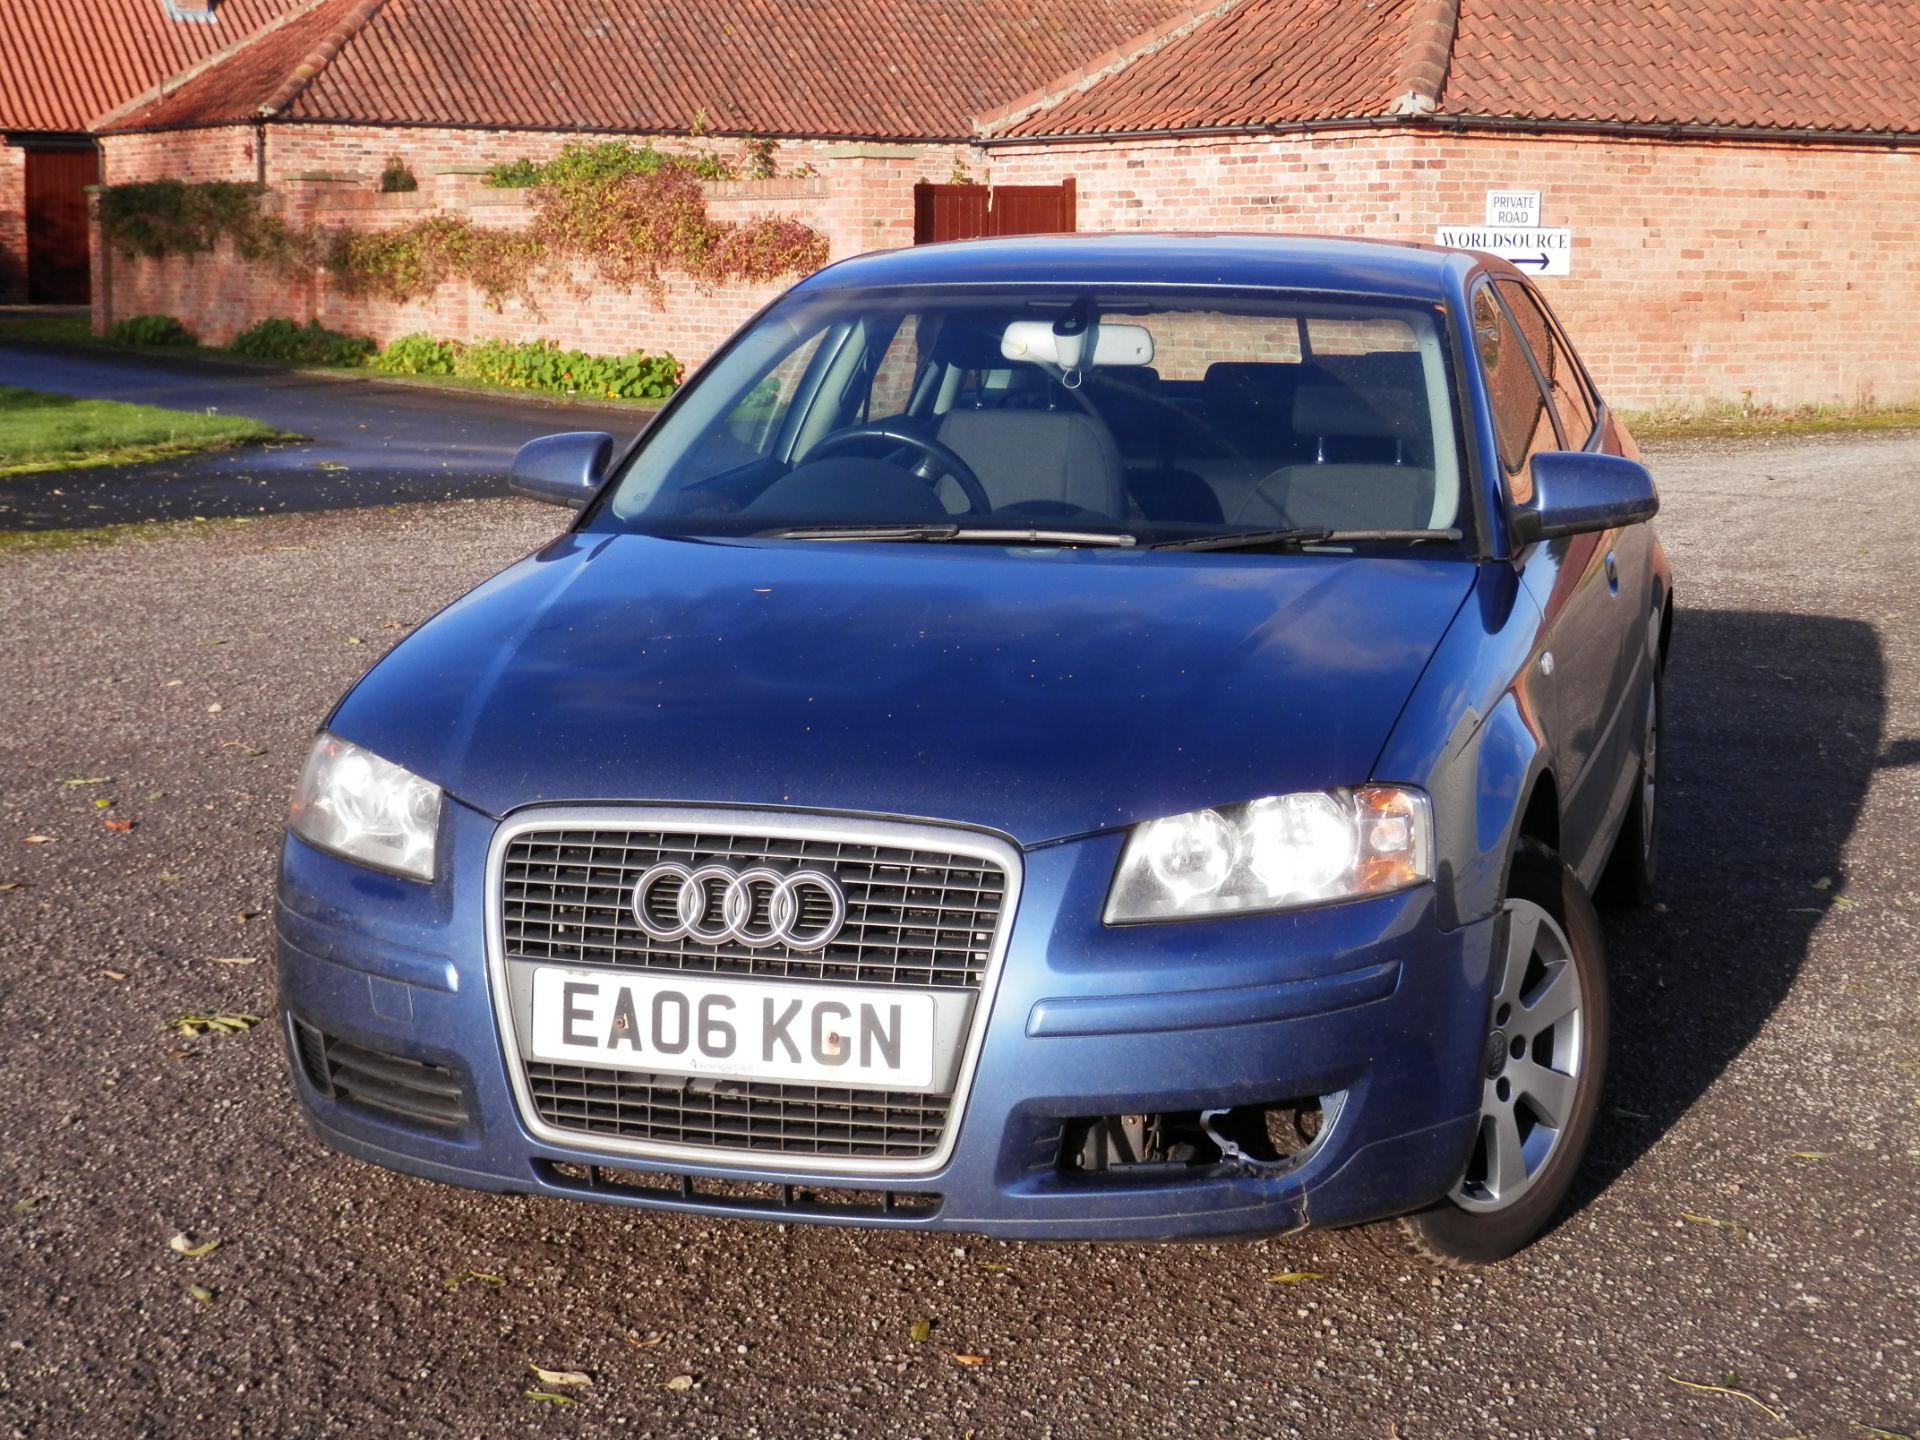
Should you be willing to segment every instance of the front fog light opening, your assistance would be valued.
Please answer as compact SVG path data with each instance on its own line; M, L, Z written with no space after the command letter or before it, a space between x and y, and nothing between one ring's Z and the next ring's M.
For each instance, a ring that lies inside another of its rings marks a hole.
M1212 1110L1082 1117L1064 1122L1056 1168L1064 1174L1089 1175L1128 1171L1139 1174L1212 1168L1223 1164L1279 1174L1297 1167L1316 1149L1337 1109L1338 1096L1307 1096Z

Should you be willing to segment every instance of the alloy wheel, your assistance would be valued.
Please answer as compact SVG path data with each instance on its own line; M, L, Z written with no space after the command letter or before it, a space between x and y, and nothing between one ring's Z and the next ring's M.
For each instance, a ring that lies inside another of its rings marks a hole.
M1450 1198L1465 1211L1486 1213L1506 1209L1527 1192L1546 1169L1574 1115L1575 1099L1584 1063L1583 989L1566 932L1542 906L1517 898L1506 903L1506 942L1502 974L1483 1062L1483 1096L1478 1135L1470 1162Z

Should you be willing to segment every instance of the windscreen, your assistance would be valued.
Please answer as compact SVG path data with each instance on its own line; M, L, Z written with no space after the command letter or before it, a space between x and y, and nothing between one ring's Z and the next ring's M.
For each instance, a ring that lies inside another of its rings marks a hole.
M1310 295L967 288L947 291L834 291L789 297L703 371L630 461L595 524L664 534L743 535L822 527L940 524L1112 533L1145 542L1310 526L1346 531L1432 532L1466 524L1441 313L1434 307Z

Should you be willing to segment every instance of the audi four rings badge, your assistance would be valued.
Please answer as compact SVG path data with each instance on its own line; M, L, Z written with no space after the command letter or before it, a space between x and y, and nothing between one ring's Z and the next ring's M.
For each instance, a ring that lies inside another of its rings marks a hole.
M846 918L846 898L838 883L819 871L803 870L785 874L762 866L739 871L716 863L694 868L675 862L661 862L644 871L632 890L631 910L642 931L657 941L693 940L712 945L730 941L755 949L781 944L800 951L822 949L838 935ZM826 905L828 914L810 922L806 912L809 899ZM659 914L653 903L656 891L669 880L678 888L659 896L668 919ZM763 898L765 921L756 928Z

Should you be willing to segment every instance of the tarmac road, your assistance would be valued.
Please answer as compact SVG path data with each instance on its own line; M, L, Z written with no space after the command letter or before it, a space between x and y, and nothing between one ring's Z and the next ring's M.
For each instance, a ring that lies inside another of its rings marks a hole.
M705 1221L454 1191L326 1153L301 1127L273 1029L182 1042L162 1024L188 1010L271 1011L268 912L280 814L310 730L342 688L410 624L555 529L559 514L515 499L290 517L106 547L0 556L0 1015L0 1436L895 1436L1846 1437L1920 1432L1920 987L1915 984L1920 808L1920 435L1656 452L1680 603L1670 681L1664 908L1608 920L1616 990L1613 1086L1577 1210L1527 1255L1492 1272L1428 1274L1316 1233L1242 1246L1084 1248ZM572 1407L531 1399L530 1363L592 1373ZM168 1249L181 1231L221 1247L197 1260Z
M506 494L505 473L516 448L535 436L571 429L606 429L624 441L651 420L652 410L279 370L177 356L0 344L0 383L70 395L253 418L302 439L128 467L81 470L0 480L0 530L44 530L157 520L247 516Z

